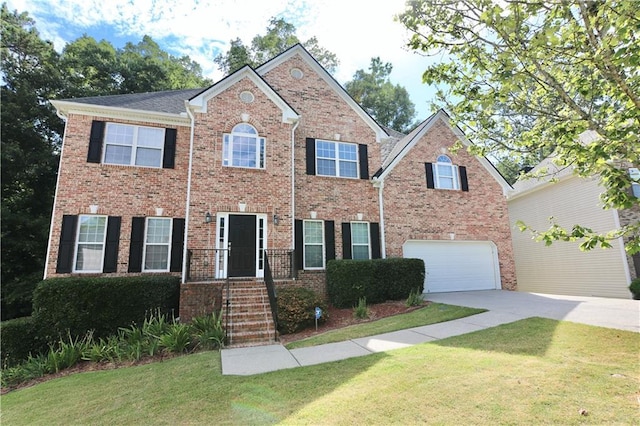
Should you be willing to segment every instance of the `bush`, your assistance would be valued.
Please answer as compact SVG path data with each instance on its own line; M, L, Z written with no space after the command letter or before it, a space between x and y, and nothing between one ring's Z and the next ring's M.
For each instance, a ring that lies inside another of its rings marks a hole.
M27 359L31 355L35 356L41 353L46 353L47 349L47 344L41 337L36 323L32 317L24 317L1 322L0 327L0 345L2 352L2 368L14 366Z
M327 307L325 302L316 293L309 289L296 287L279 289L277 295L277 303L278 309L277 313L278 327L279 331L283 334L293 333L315 325L315 308L320 307L323 311L321 318L317 321L320 323L326 321L327 317Z
M141 325L149 313L158 311L162 314L171 315L178 310L179 296L179 278L171 276L140 276L136 277L74 277L46 279L39 284L34 293L34 319L40 328L47 331L46 340L52 342L70 333L72 337L84 336L88 331L93 330L94 337L98 338L116 334L119 328L128 327L133 324Z
M369 318L370 311L366 302L366 298L361 298L358 303L354 308L353 314L356 319L365 319Z
M629 287L629 289L631 292L634 300L640 300L640 277L633 279Z
M345 308L353 306L364 296L370 304L380 303L389 300L399 300L406 299L412 291L422 293L424 286L424 278L425 274L424 261L416 259L390 258L388 259L360 260L330 260L327 265L327 289L330 303L339 308Z

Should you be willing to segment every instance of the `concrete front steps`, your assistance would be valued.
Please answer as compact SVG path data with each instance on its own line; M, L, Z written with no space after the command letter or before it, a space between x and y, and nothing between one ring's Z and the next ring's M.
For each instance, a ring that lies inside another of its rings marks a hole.
M241 281L231 280L229 284L228 304L227 300L227 292L223 289L223 321L227 322L227 346L232 347L255 346L275 343L277 336L265 283L264 281L245 279Z

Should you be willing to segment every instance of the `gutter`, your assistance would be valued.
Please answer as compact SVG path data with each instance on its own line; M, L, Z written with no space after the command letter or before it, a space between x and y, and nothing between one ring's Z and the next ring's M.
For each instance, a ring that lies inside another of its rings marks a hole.
M192 176L193 150L195 126L195 118L189 107L188 101L185 101L186 112L190 119L190 139L189 160L188 175L185 220L183 255L182 270L182 276L181 280L183 284L186 282L187 265L188 259L187 253L188 241L188 234L190 218L190 196Z
M299 118L295 123L291 131L291 145L292 149L291 154L291 184L292 186L291 193L291 249L295 251L295 132L297 128L300 123Z

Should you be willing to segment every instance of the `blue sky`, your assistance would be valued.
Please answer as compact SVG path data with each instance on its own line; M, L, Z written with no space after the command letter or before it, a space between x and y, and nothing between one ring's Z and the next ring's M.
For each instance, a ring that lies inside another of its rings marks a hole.
M431 113L429 102L433 100L435 89L422 83L420 76L433 59L411 52L405 47L410 35L393 17L404 10L404 0L210 0L7 0L9 10L26 11L33 18L42 37L52 41L59 52L68 43L85 34L100 40L105 39L118 48L129 42L138 43L145 34L150 36L166 51L175 55L187 55L202 66L205 75L215 81L223 77L212 60L219 54L227 51L231 39L239 38L248 45L253 36L264 33L271 17L281 17L296 26L298 36L302 41L316 35L321 46L336 54L341 64L333 76L342 84L350 80L358 69L368 69L372 57L379 56L383 62L393 63L392 82L404 86L408 91L418 113L416 119L424 120Z

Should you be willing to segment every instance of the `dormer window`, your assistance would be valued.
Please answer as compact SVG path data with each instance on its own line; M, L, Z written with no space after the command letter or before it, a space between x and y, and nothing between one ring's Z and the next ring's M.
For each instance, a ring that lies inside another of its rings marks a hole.
M225 134L223 138L223 166L234 167L256 168L261 169L265 169L265 138L259 136L257 130L252 126L246 123L242 123L235 126L230 134Z

